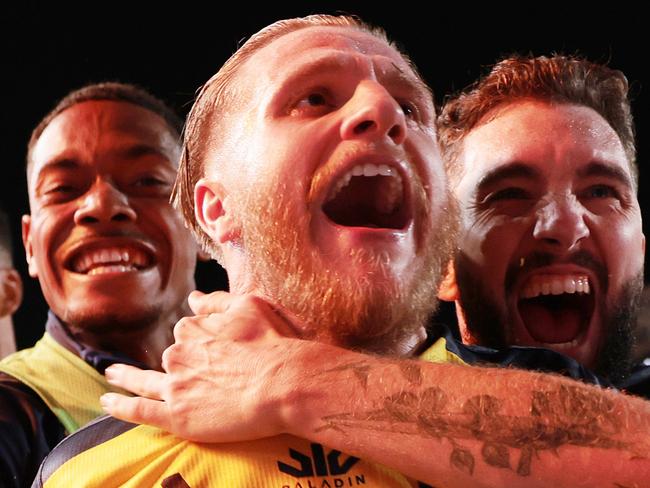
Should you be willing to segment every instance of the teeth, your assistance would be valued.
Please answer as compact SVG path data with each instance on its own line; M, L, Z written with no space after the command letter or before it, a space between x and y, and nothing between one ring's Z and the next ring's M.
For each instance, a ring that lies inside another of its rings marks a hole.
M143 252L137 249L129 247L130 248L105 248L82 252L80 255L75 258L72 264L72 271L79 273L83 273L92 275L110 272L125 272L145 268L148 264L149 260L147 255Z
M372 177L378 175L379 173L379 167L373 164L365 164L363 168L363 172L364 176L368 177Z
M91 269L87 274L90 275L96 275L108 273L125 272L135 271L138 269L134 266L116 265L109 265L105 266L99 266Z
M523 298L533 298L538 296L568 294L590 294L589 278L584 275L534 275L528 282L523 289L521 294Z
M391 183L394 188L402 189L402 178L397 170L389 165L383 164L378 165L367 163L366 164L356 165L341 177L334 186L328 198L328 201L333 200L341 190L348 185L353 175L354 176L358 176L373 177L378 175L385 176L389 176L393 177Z

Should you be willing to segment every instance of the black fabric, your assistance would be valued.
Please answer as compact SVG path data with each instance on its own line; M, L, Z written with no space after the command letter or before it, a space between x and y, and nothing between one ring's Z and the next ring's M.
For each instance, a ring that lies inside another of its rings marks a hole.
M105 415L94 420L71 436L63 440L55 450L45 458L34 480L33 486L39 487L64 463L82 452L118 436L138 425L127 422Z
M447 349L455 354L469 364L480 364L505 366L521 369L560 374L571 378L602 387L614 387L611 383L605 379L598 376L572 358L549 349L533 347L514 346L504 349L498 350L487 347L472 345L466 345L457 340L448 329L444 334L447 342Z
M627 393L639 396L650 400L650 359L647 359L636 367L633 370L630 376L620 383L619 388Z
M132 359L117 351L106 351L94 349L77 340L66 325L55 316L53 312L49 311L46 326L46 331L60 344L81 358L96 370L103 375L107 367L116 363L121 363L131 365L143 369L149 369L147 365Z
M7 488L20 488L28 486L37 471L42 460L56 444L65 437L65 430L63 426L36 393L28 387L9 375L0 372L0 487Z

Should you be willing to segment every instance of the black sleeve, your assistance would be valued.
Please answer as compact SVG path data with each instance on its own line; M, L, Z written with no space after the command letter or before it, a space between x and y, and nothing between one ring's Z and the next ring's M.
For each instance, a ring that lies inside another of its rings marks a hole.
M618 387L626 392L626 393L636 395L646 399L650 400L650 365L642 364L634 369L631 375L622 382Z
M0 488L19 488L30 486L42 460L57 443L66 436L64 427L36 393L18 380L4 373L0 373Z

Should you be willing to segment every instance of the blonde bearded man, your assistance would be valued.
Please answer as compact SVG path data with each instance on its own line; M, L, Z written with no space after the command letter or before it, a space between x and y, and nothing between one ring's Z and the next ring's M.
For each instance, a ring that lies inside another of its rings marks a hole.
M45 463L35 486L59 486L73 481L81 486L291 486L492 486L578 486L581 481L631 483L648 475L648 461L641 453L648 440L644 433L613 431L611 423L593 425L602 417L621 419L648 430L648 404L554 376L402 359L418 352L446 256L443 245L450 234L450 205L435 141L434 114L429 92L403 57L380 36L354 20L319 16L276 23L253 37L203 89L188 120L184 164L179 175L181 204L190 223L229 271L232 294L210 296L215 313L182 320L175 329L176 344L164 352L165 373L142 372L126 367L110 368L109 381L127 386L145 398L104 395L103 404L109 411L137 421L141 419L195 441L221 441L218 445L183 441L156 428L103 420L65 441ZM441 360L450 358L443 345L425 350L423 355ZM101 460L92 472L81 472L90 459ZM195 310L208 308L192 297ZM577 436L562 436L571 429Z

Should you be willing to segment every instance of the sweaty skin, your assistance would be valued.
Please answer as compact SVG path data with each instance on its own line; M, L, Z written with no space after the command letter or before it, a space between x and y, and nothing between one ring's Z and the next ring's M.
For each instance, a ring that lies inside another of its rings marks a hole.
M121 419L158 426L181 437L203 442L224 442L255 439L287 432L392 467L409 476L437 486L589 487L642 486L650 473L650 405L643 400L579 383L558 376L514 370L500 370L369 356L322 343L284 337L288 326L259 298L216 292L205 296L195 291L189 300L196 317L183 319L175 329L175 344L164 353L164 373L140 370L124 365L112 365L106 372L109 382L135 392L139 398L106 393L101 399L104 410Z
M156 425L193 440L222 442L291 433L391 467L413 478L444 487L491 486L556 487L641 486L650 476L650 411L647 402L553 376L521 371L473 368L395 358L410 354L421 338L424 324L409 316L410 330L392 337L376 327L403 325L393 321L395 306L409 304L395 291L411 290L428 264L424 254L432 249L427 236L444 234L445 178L435 144L432 105L401 56L378 39L351 29L318 27L289 33L257 52L239 74L241 116L232 124L228 144L219 145L207 159L214 162L195 189L196 216L203 229L223 252L233 292L190 298L196 317L183 319L175 330L176 343L163 353L164 374L118 366L107 369L108 380L141 396L133 398L112 394L101 397L105 410L119 418ZM378 155L398 170L409 191L421 186L431 213L412 211L404 226L395 228L342 222L323 205L343 174L355 166L358 153L364 165ZM371 321L353 321L349 312L327 320L316 314L338 290L347 297L361 280L367 286L360 310L372 309ZM335 278L332 285L306 293L308 303L299 302L304 287L310 288L327 269ZM375 356L351 350L355 343L367 351L373 339L362 336L368 330L380 337ZM374 259L350 259L350 250L367 250ZM219 168L219 161L237 161L234 167ZM344 332L352 332L353 342L346 342ZM261 235L279 246L256 240ZM280 295L286 285L291 296ZM259 72L270 74L261 81Z

